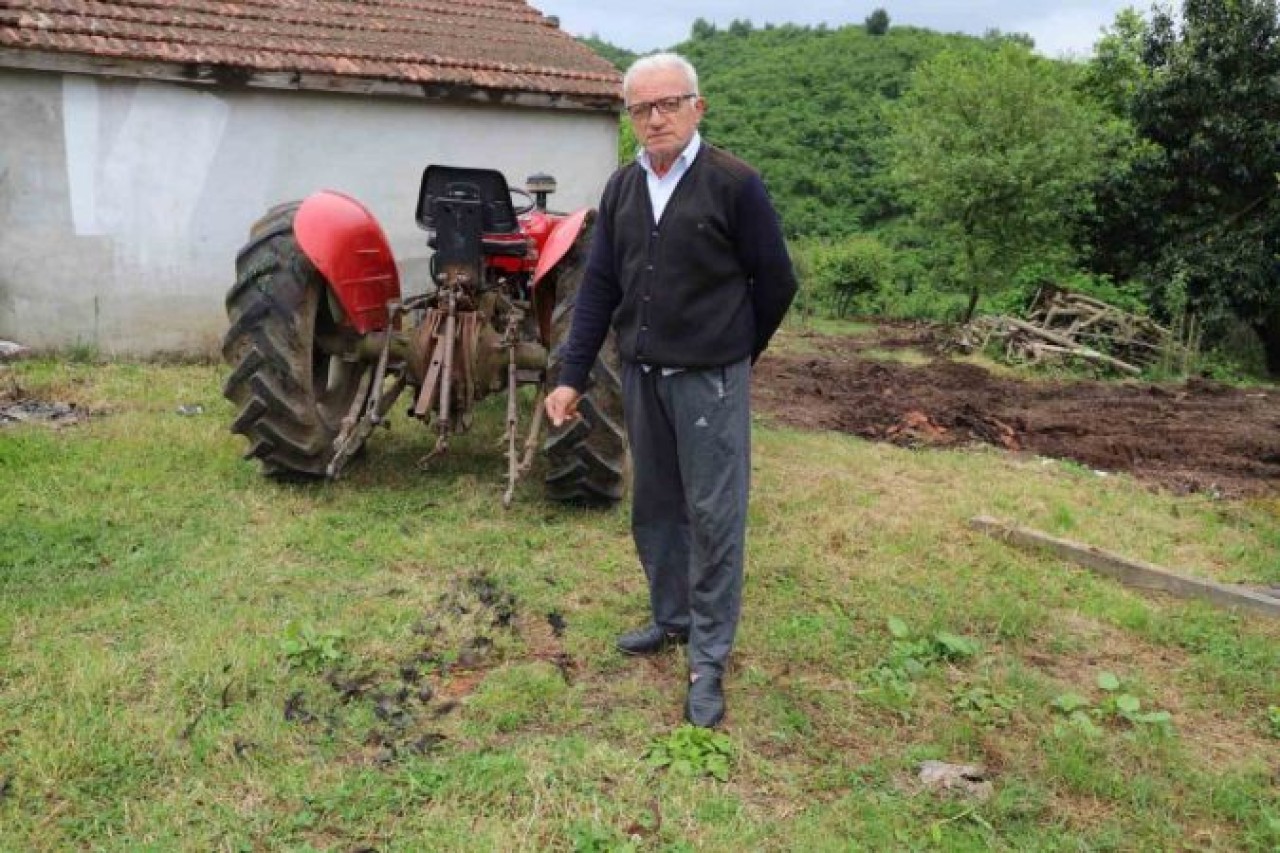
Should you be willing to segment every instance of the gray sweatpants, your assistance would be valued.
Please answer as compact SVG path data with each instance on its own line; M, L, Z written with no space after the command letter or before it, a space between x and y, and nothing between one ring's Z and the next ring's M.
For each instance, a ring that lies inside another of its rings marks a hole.
M723 673L734 639L740 610L750 467L749 358L723 368L689 369L665 376L660 369L625 363L623 373L624 409L634 468L632 529L637 551L647 576L654 622L668 631L689 632L689 665L692 672Z

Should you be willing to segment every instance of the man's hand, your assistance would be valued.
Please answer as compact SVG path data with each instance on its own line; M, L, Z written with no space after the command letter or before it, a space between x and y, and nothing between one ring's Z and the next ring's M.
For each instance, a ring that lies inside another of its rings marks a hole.
M569 386L562 385L555 388L545 399L545 410L553 426L558 427L567 421L571 421L578 418L577 404L581 396L577 390Z

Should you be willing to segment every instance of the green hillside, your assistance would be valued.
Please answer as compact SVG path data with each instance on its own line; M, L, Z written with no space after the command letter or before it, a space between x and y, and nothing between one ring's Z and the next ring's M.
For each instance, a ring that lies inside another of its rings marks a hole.
M911 72L924 60L946 49L984 49L990 41L907 27L892 28L882 36L869 35L863 25L834 28L785 25L756 29L740 24L725 30L694 26L695 35L671 49L687 57L698 69L709 107L702 126L704 138L746 159L763 172L791 237L835 237L873 229L900 212L884 179L885 163L883 106L906 90ZM592 37L582 41L623 70L637 55Z
M991 309L1017 310L1044 283L1054 283L1143 310L1170 327L1196 330L1192 344L1231 350L1229 362L1280 377L1280 126L1273 118L1280 113L1280 19L1272 0L1206 4L1185 0L1181 10L1122 11L1085 63L1036 57L1026 36L991 33L979 38L897 26L763 26L737 20L722 30L699 18L686 41L671 47L697 66L707 105L703 136L761 169L806 278L806 306L818 310L945 318ZM634 55L593 38L587 43L622 68ZM629 157L635 141L622 123L619 155Z
M739 33L727 31L685 42L675 48L698 66L709 106L703 127L705 138L736 153L761 170L778 202L788 233L793 236L837 236L871 229L893 214L896 209L884 181L884 103L898 97L907 85L910 73L924 59L974 39L905 28L894 29L882 36L871 36L861 27L824 29L785 26Z

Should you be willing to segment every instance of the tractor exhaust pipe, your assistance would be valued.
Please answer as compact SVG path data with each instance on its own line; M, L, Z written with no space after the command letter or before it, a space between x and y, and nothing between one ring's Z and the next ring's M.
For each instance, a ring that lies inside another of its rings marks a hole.
M526 178L526 189L534 198L536 208L544 213L547 209L547 198L557 190L557 184L555 178L549 174L541 173L536 173Z

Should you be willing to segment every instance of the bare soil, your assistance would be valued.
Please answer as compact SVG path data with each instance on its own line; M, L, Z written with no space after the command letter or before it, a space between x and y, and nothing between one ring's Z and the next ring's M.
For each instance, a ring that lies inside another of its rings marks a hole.
M905 446L953 447L979 442L1011 450L1076 461L1097 470L1121 472L1180 493L1203 492L1226 497L1270 496L1280 493L1280 388L1243 389L1199 379L1173 384L1090 381L1027 381L998 376L983 368L937 354L938 331L930 326L882 326L872 335L857 337L802 336L803 354L770 351L757 365L753 391L754 406L782 424L809 429L833 430ZM928 364L916 365L866 357L869 351L918 350L934 356Z

